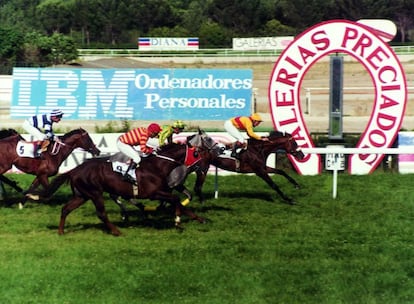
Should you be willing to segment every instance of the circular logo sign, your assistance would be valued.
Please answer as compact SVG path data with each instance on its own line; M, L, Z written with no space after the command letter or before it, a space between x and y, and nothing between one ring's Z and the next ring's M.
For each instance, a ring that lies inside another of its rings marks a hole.
M393 51L371 28L359 23L343 20L333 20L318 24L310 28L297 37L282 53L274 66L269 85L269 100L272 119L276 130L290 132L301 147L306 148L314 147L305 123L301 108L300 95L301 83L306 73L313 64L323 57L333 53L342 53L350 55L362 64L371 76L375 93L374 103L369 121L358 143L357 148L385 148L391 146L401 126L407 102L407 88L405 75L400 62ZM377 154L355 154L350 156L348 163L348 171L352 174L365 174L373 171L381 161L383 155ZM317 174L321 172L321 160L319 154L307 154L304 159L299 161L289 156L297 171L302 174Z

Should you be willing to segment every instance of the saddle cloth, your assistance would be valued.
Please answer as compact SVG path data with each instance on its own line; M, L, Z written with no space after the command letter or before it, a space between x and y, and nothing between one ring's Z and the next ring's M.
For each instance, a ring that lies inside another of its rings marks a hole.
M128 170L129 164L122 162L117 161L113 161L112 163L111 161L113 171L116 172L121 173L122 175ZM132 179L136 181L136 178L135 169L130 169L128 172L128 174Z
M16 152L19 157L30 157L34 159L37 146L37 142L33 142L19 141L16 146Z

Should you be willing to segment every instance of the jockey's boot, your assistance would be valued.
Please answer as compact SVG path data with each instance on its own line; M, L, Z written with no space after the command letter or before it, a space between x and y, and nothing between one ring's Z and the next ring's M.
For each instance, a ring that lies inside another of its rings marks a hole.
M240 158L240 154L242 150L243 152L245 146L244 144L240 142L235 142L232 149L231 157L233 157L239 160Z
M35 158L40 158L42 153L42 147L41 143L38 143L35 148L35 150L34 154Z
M43 152L47 151L47 147L49 146L50 142L51 141L47 139L45 140L41 143L41 152Z
M135 182L133 178L129 175L129 171L132 170L134 170L139 166L133 161L132 160L128 167L122 178L125 182L126 181L133 183Z

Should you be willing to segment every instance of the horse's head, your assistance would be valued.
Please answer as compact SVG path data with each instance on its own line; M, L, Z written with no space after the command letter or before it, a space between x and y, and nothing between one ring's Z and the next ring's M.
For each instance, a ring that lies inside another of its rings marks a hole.
M269 138L269 143L278 147L278 149L282 149L286 151L286 153L290 154L296 158L296 159L300 160L304 158L304 154L291 134L284 132L275 131L271 132L268 138Z
M198 128L198 132L195 134L187 137L187 143L189 146L197 148L200 151L204 151L208 153L212 153L215 155L221 154L221 150L216 141L205 133L206 132Z
M75 148L80 148L90 153L94 156L98 156L100 155L100 151L96 146L86 130L80 128L71 131L67 133L60 137L61 140L64 144L69 145Z

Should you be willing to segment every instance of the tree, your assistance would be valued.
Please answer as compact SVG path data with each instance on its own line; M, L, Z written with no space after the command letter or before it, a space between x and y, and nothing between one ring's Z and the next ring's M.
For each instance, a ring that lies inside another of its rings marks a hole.
M23 38L23 34L19 31L14 28L8 27L0 27L0 60L1 64L0 68L2 73L10 74L13 66L15 66L21 59Z
M227 48L232 46L232 35L230 35L230 31L221 26L217 23L209 21L203 23L200 27L199 34L200 40L200 44L207 48L223 47Z
M70 3L66 1L60 0L45 0L39 4L36 8L36 14L38 21L42 26L44 31L49 34L56 32L61 33L69 33L72 25L73 19Z
M51 36L45 36L37 32L31 32L26 34L24 41L24 60L31 66L47 66L66 63L78 58L78 53L77 48L72 38L59 33L55 33Z

